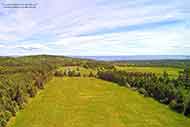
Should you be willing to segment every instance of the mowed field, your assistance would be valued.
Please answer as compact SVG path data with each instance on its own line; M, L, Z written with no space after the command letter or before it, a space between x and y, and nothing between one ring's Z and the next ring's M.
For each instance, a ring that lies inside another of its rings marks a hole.
M134 91L130 90L126 88L120 87L116 84L92 78L83 78L55 78L47 84L45 89L40 92L26 107L24 110L18 113L15 119L12 119L8 125L8 127L190 127L190 119L180 114L176 113L171 110L166 106L159 103L150 98L146 98Z
M124 70L130 72L151 72L157 74L159 76L161 76L165 70L167 72L171 78L177 78L179 73L179 71L183 71L183 69L171 67L141 67L133 66L135 67L130 66L126 66L122 67L117 66L115 67L119 70Z

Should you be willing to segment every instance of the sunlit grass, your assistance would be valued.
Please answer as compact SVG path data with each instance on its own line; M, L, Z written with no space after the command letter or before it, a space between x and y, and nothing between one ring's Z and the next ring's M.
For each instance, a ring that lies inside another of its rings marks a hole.
M8 127L190 127L190 119L187 118L180 114L175 113L166 106L161 104L150 98L145 98L137 93L126 88L120 87L116 84L92 78L83 78L55 78L47 84L45 89L39 94L28 104L24 110L18 113L16 118L10 122Z
M177 78L180 70L181 72L182 70L183 69L168 67L138 67L134 66L136 67L129 66L121 67L117 66L115 67L119 70L124 70L130 72L151 72L157 74L159 76L161 76L162 75L164 71L168 73L171 78Z

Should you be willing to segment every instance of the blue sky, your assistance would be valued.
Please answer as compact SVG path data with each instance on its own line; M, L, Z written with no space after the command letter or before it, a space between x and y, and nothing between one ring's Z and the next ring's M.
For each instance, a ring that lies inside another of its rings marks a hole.
M190 0L119 0L0 0L0 3L38 3L37 9L9 9L5 8L0 4L0 55L4 56L11 55L49 54L60 55L120 55L161 55L165 54L170 55L190 55Z

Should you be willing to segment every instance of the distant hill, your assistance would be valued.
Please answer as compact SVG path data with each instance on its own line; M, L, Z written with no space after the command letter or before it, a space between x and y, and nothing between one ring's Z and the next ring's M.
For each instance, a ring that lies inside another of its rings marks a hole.
M91 59L96 60L111 61L122 61L137 60L190 60L190 55L127 55L125 56L73 56L71 57L80 58Z

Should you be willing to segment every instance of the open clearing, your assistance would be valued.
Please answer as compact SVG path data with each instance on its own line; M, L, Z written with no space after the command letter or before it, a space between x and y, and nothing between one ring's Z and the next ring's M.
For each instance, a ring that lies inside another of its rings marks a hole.
M115 67L119 70L124 70L130 72L151 72L156 74L160 76L161 75L162 75L165 70L169 75L171 78L177 78L177 77L179 73L179 71L181 71L184 69L169 67L138 67L134 66L136 67L129 66L121 67L117 66Z
M150 98L145 98L137 93L126 88L120 87L116 84L92 78L55 78L47 84L45 89L40 92L26 107L24 110L18 113L16 118L11 120L8 127L190 127L190 119L187 118L180 114L178 114L172 111L166 106L159 103Z
M65 67L61 67L59 70L64 72L64 71L68 70L66 71L71 70L72 71L76 71L80 72L81 76L85 76L86 74L86 76L90 74L91 73L96 74L97 73L96 70L91 69L89 68L87 69L83 67L76 66L72 66L68 67L69 66Z

